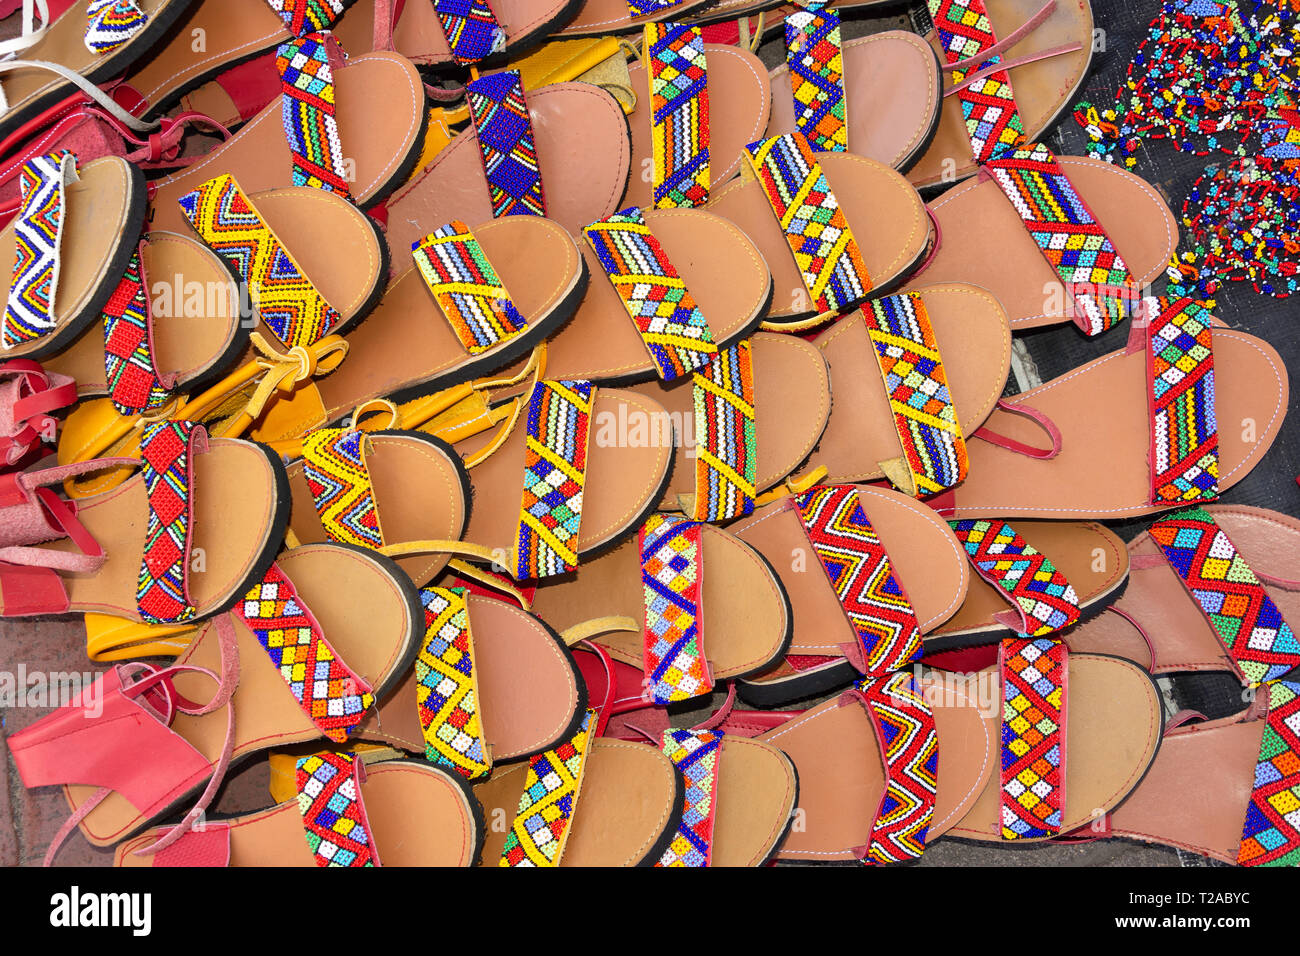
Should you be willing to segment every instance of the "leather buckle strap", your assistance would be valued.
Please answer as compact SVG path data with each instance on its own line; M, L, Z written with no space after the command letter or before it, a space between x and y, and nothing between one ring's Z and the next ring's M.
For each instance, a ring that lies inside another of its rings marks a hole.
M1065 768L1068 649L1064 643L1046 638L1009 638L1002 641L998 652L1003 696L1001 779L1001 836L1007 841L1057 836L1061 832L1066 780Z

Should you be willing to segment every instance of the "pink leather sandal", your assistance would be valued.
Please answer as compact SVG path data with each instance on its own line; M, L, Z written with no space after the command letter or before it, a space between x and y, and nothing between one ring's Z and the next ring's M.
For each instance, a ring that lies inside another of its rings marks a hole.
M0 469L6 470L17 466L42 444L53 444L57 433L57 421L51 413L74 404L77 399L76 384L71 378L47 371L33 360L15 359L0 364Z

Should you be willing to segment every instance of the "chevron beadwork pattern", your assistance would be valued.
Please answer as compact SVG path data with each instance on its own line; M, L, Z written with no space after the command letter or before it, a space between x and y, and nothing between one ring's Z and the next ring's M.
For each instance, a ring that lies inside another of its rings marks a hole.
M148 22L148 17L133 0L90 0L86 10L87 22L84 34L84 44L91 53L101 54L112 52L126 43L144 29Z
M918 689L912 673L902 672L863 680L858 687L881 744L886 772L886 788L873 824L864 864L879 865L919 858L924 851L937 793L938 741L933 714Z
M1157 298L1148 329L1149 338L1147 372L1151 403L1152 453L1151 468L1153 504L1182 503L1211 500L1218 496L1219 460L1211 315L1202 305L1189 298L1167 299Z
M424 642L415 661L417 707L424 738L426 759L449 768L469 780L479 780L491 771L491 762L482 729L473 642L465 588L424 587L421 592L425 621Z
M713 831L717 804L716 799L720 753L724 732L681 729L671 729L663 732L661 748L684 778L686 789L684 813L676 835L657 863L656 867L706 867L710 865Z
M364 453L366 437L363 431L343 428L322 428L311 431L303 441L303 474L315 504L322 527L332 541L378 550L384 544Z
M702 548L700 524L678 516L656 514L647 519L638 535L645 608L643 640L646 695L656 704L664 705L712 692L713 686L703 649L699 605L702 588Z
M20 176L21 208L14 222L15 259L3 324L3 347L7 349L35 340L49 333L57 323L56 307L65 205L65 187L76 178L76 158L67 150L31 158L23 165Z
M1002 752L1001 769L1001 831L1004 841L1055 836L1061 832L1065 780L1062 773L1065 724L1067 651L1065 643L1045 638L1009 638L1002 641L999 657L1003 689Z

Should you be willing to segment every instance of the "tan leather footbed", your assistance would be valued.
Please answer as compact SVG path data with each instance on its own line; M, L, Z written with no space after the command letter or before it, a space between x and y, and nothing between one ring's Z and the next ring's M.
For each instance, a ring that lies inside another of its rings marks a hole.
M715 811L709 866L714 867L752 867L760 865L771 856L790 824L798 794L798 782L792 762L776 747L757 740L727 735L722 739L717 759L718 778L714 793Z

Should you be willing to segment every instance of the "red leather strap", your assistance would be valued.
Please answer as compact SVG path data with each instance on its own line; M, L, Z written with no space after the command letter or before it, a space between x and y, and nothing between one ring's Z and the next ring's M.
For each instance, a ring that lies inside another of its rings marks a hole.
M202 830L194 829L188 830L177 841L155 854L152 863L154 868L196 867L217 868L229 866L231 848L230 843L231 829L229 824L222 822L209 822Z
M281 78L276 67L276 54L271 52L232 67L219 74L216 81L231 99L241 121L249 121L281 94Z
M1020 415L1029 418L1041 426L1052 442L1051 447L1046 449L1033 447L995 432L986 426L978 428L973 436L1028 457L1039 460L1049 460L1059 455L1062 447L1062 437L1059 429L1046 414L1028 405L1014 404L1004 399L999 399L996 407L1008 413Z

